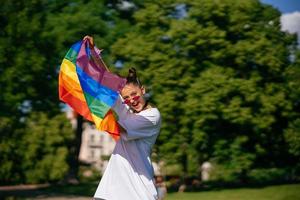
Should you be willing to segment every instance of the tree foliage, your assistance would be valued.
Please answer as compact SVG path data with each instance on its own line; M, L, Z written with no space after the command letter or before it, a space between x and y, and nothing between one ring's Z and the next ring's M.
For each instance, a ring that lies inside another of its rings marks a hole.
M25 152L22 161L22 169L25 173L25 179L29 182L35 182L56 181L62 179L67 172L69 167L66 161L68 158L68 149L70 142L74 136L73 137L71 126L65 118L64 114L57 115L53 118L49 119L46 114L42 113L31 113L30 117L26 121L25 133L28 133L22 137L21 149Z
M279 177L288 169L292 175L299 175L300 169L298 161L300 157L299 136L299 105L300 56L296 41L296 37L280 30L279 11L256 0L243 1L223 0L201 0L197 1L177 0L139 0L131 1L131 6L123 6L122 1L92 0L60 1L30 0L12 1L3 1L0 10L0 98L0 184L23 182L33 182L54 181L64 177L69 168L67 161L70 157L71 144L74 136L68 124L62 115L57 93L57 74L61 60L71 44L79 40L85 35L94 35L96 45L104 49L103 55L106 62L116 72L115 65L121 74L125 74L128 68L132 66L136 67L151 96L151 101L160 109L163 119L162 130L155 147L157 159L164 161L167 165L179 165L183 175L198 175L200 164L206 161L213 162L215 167L214 178L229 181L256 179L267 180L266 173Z
M250 176L250 169L293 167L297 162L293 153L297 152L299 108L298 93L296 95L299 72L299 63L292 60L291 56L297 57L295 53L295 37L280 30L279 11L256 0L246 1L211 1L207 0L195 1L146 1L143 8L137 11L134 16L135 22L135 30L127 34L125 38L121 38L114 44L112 53L115 59L123 60L126 66L136 66L144 80L146 85L151 85L150 89L153 94L153 100L159 108L163 117L162 131L157 144L157 148L160 158L170 163L181 163L183 172L193 175L197 174L202 162L209 160L228 172L229 179L238 180Z
M52 181L64 178L67 172L73 166L68 166L70 154L76 152L72 146L74 137L71 128L65 118L60 115L62 107L58 99L58 72L61 61L71 44L82 39L84 35L96 35L95 40L100 47L105 49L104 53L106 57L109 53L109 46L128 29L129 19L120 17L118 12L113 6L107 7L108 1L68 1L22 0L20 1L5 1L1 2L0 15L1 28L0 37L0 50L1 54L0 63L0 107L0 133L0 156L1 160L0 169L0 180L1 184L24 182L37 182Z

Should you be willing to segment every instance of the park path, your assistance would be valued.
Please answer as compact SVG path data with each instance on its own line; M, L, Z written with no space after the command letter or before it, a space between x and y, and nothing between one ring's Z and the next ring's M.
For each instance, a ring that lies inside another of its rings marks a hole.
M40 193L39 190L40 189L46 188L50 186L49 184L33 184L31 185L26 185L6 186L0 186L0 199L2 199L2 198L4 193L6 195L3 196L14 196L17 194L26 197L26 199L31 200L29 199L36 200L90 200L94 199L91 197L71 196L73 195L64 196L62 195L50 194L50 196L46 195ZM30 195L27 198L26 196Z
M55 197L37 197L33 199L35 200L92 200L92 198L84 197L68 196L59 196Z

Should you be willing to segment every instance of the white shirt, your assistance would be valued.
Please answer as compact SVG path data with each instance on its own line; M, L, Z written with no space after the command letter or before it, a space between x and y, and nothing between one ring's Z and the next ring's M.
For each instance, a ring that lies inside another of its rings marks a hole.
M120 97L112 108L119 115L118 123L125 129L127 133L121 133L121 137L117 142L108 164L94 196L95 199L116 200L157 200L157 193L153 179L154 173L150 157L152 147L155 142L160 130L161 122L160 114L157 108L150 108L137 113L131 113L127 107L122 102Z

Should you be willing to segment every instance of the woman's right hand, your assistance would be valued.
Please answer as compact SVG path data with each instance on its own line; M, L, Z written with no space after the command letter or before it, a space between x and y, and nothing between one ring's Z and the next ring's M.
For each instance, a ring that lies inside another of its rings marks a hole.
M94 47L94 41L92 36L87 35L82 39L84 40L88 40L90 48L91 49L95 48Z

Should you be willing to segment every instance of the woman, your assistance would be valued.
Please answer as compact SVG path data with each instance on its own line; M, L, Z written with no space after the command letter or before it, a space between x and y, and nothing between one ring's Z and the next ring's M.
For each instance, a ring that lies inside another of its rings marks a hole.
M151 106L144 97L145 89L140 82L137 76L135 69L131 68L129 71L127 78L127 82L124 88L122 89L120 97L112 108L118 116L118 122L122 129L121 136L117 142L105 171L94 196L96 200L104 199L107 200L154 200L158 199L154 181L154 173L150 157L152 147L155 142L160 130L161 122L161 118L158 109ZM93 41L91 37L84 37L89 39L91 47L93 47Z

